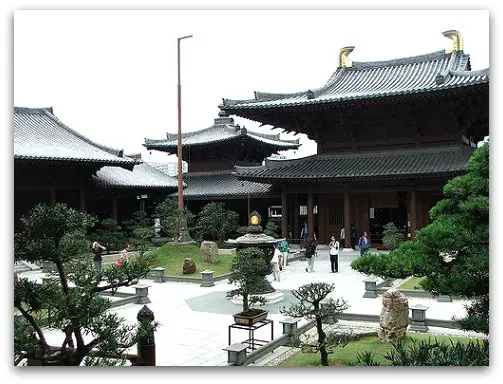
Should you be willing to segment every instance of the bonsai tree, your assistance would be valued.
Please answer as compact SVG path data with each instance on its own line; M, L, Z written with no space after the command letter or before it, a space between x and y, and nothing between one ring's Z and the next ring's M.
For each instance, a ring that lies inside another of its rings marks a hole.
M234 211L226 209L224 204L212 202L204 206L198 216L197 224L199 231L203 238L216 241L222 243L227 239L229 234L233 233L238 227L239 214Z
M331 298L326 300L327 296L334 290L335 285L322 282L305 284L298 289L292 291L293 296L300 302L292 304L287 308L282 306L280 313L286 316L297 317L303 317L309 320L315 319L318 339L314 345L307 340L302 341L298 335L294 339L294 344L302 347L303 352L311 352L315 353L320 352L320 363L324 366L328 366L328 357L329 353L333 353L333 348L339 345L345 345L349 339L350 335L344 335L333 333L327 335L323 329L323 321L329 318L335 319L337 315L341 313L349 307L343 299L334 300Z
M473 301L467 308L467 317L459 321L461 328L489 334L489 144L484 144L474 152L468 164L468 172L449 181L443 189L444 199L438 202L430 211L432 223L417 232L413 241L406 242L388 254L374 255L365 255L352 262L352 268L364 273L385 277L427 276L420 284L424 289L434 294L443 294L464 296Z
M127 220L122 223L125 230L129 238L133 238L134 234L133 233L135 229L148 227L152 224L146 212L140 210L134 212L131 219Z
M265 262L261 249L254 247L239 249L231 265L231 273L229 279L230 284L238 285L238 288L228 291L226 295L227 298L232 298L236 296L242 296L243 300L243 315L253 314L257 312L249 307L257 303L265 304L265 298L261 296L251 295L255 292L260 292L266 288L264 280L258 273L268 267Z
M265 226L264 233L265 234L272 237L276 238L280 235L278 235L279 227L274 221L268 221Z
M117 356L136 343L143 331L134 326L126 324L117 314L109 311L111 303L99 293L108 290L116 291L118 287L129 285L134 280L145 276L149 270L149 256L142 255L121 268L112 267L103 271L105 285L99 286L96 280L86 234L95 219L91 216L76 211L63 204L53 206L37 205L21 220L24 226L23 231L15 234L15 260L40 261L48 261L54 263L57 271L52 274L53 280L48 284L40 285L23 277L14 283L14 307L21 315L14 317L14 361L16 366L25 358L41 361L42 365L79 365L84 361L87 365L97 362L90 357L104 357ZM63 342L56 346L50 345L45 334L46 330L59 330L62 334ZM45 319L47 312L51 316Z
M398 229L394 223L390 222L385 225L384 226L382 241L384 246L390 250L394 250L398 246L405 241L405 237L403 233Z
M178 208L178 203L176 199L172 198L167 198L156 206L155 211L155 217L160 219L161 230L176 242L178 241L184 229L191 231L194 229L195 215L185 207L181 212Z

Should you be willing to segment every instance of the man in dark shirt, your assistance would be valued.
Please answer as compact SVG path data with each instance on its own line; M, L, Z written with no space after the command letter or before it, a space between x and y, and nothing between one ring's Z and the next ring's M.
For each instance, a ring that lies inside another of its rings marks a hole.
M106 247L102 246L102 245L95 241L92 245L91 247L94 255L94 258L93 258L96 270L97 278L98 281L101 281L102 269L102 257L101 255L104 250L106 250Z

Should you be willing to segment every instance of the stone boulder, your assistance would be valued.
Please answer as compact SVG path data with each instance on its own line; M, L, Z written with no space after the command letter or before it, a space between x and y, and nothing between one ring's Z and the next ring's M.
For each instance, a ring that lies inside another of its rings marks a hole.
M396 341L405 337L408 325L408 318L409 310L407 297L395 289L390 289L383 294L382 299L383 306L380 317L380 328L378 332L379 339L383 342Z
M201 248L203 259L204 261L214 263L218 263L219 259L218 247L216 243L211 241L203 241L201 244Z
M196 266L194 262L191 258L186 258L183 263L182 270L182 271L184 275L189 274L194 274L196 271Z

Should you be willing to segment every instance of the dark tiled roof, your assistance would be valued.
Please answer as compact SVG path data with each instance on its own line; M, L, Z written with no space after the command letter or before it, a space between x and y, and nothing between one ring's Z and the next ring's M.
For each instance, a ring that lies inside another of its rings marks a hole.
M240 178L259 181L284 180L344 180L353 181L390 178L429 177L451 175L465 171L467 163L474 149L468 146L448 146L446 147L439 147L390 151L371 152L331 155L315 155L300 159L288 160L267 160L265 166L257 167L236 167L236 172Z
M208 198L246 198L249 193L252 198L270 196L275 194L271 185L254 182L239 180L232 170L227 171L197 172L189 172L184 175L184 182L188 185L184 190L184 197L189 199Z
M95 182L99 187L106 188L164 188L177 189L177 179L169 176L147 164L147 163L135 164L133 171L118 167L108 166L102 167L93 178Z
M122 156L124 152L97 144L62 123L53 113L52 108L26 108L14 107L14 158L20 160L40 160L82 162L103 164L128 165L130 169L136 163L134 159Z
M182 145L185 147L192 147L205 145L222 142L230 142L240 138L245 137L260 144L266 144L280 150L297 149L299 146L299 139L291 140L284 140L280 139L279 134L267 134L249 131L244 127L234 124L234 119L229 117L222 116L214 120L214 125L202 130L182 134ZM177 151L178 139L178 134L167 134L167 139L156 140L152 139L145 139L145 144L142 144L148 149L160 149L174 153Z
M352 68L342 67L337 69L324 86L315 89L294 93L275 93L255 92L255 98L248 100L237 100L225 99L219 107L228 113L240 110L270 108L306 105L331 103L354 100L436 91L454 88L459 88L489 82L489 73L488 69L480 71L470 71L469 56L462 51L457 51L447 54L443 51L429 54L386 61L370 62L353 62Z

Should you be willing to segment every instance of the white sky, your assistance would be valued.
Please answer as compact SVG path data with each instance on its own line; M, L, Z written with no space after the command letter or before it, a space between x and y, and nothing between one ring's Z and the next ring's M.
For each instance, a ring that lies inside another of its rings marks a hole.
M253 98L253 91L292 92L318 87L324 84L336 69L339 49L348 45L357 46L351 56L352 61L368 61L390 59L433 52L450 47L450 41L441 35L444 30L457 29L463 34L466 52L471 54L472 70L489 67L489 12L472 10L398 11L383 10L363 11L332 10L270 11L244 11L204 10L190 11L162 10L103 11L81 10L60 11L52 10L19 10L14 13L14 105L30 107L53 106L55 114L66 124L98 143L124 149L128 153L143 152L143 159L161 161L168 159L165 154L154 151L152 156L141 146L145 138L165 138L165 132L177 133L177 37L193 34L194 38L182 41L182 125L184 133L209 127L217 116L222 98L243 99ZM316 145L299 134L303 146L294 155L291 150L287 156L306 156L316 152ZM245 119L235 118L236 122L254 130L270 132L270 127L257 128L259 124Z

